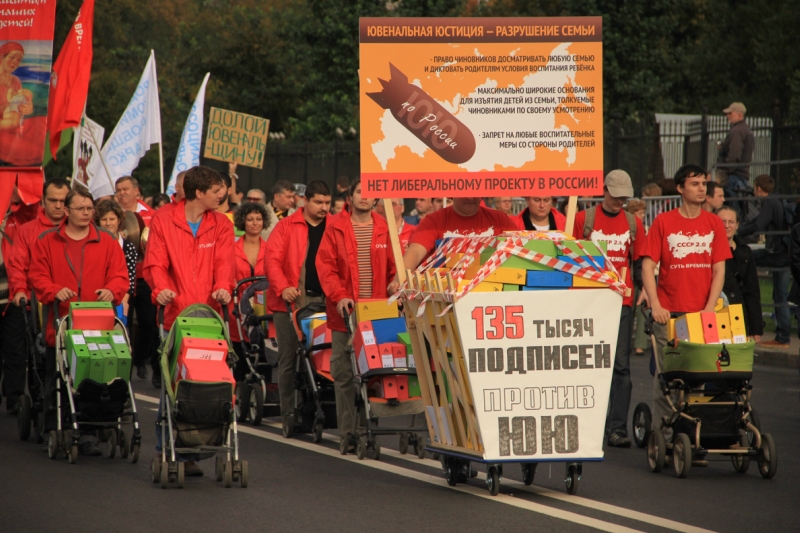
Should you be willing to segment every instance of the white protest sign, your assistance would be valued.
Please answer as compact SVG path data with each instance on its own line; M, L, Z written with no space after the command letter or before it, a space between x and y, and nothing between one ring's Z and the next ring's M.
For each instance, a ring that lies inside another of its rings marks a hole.
M555 461L599 459L603 457L603 439L616 346L622 297L613 291L605 289L484 293L469 293L456 303L455 310L486 460L509 461L520 460Z

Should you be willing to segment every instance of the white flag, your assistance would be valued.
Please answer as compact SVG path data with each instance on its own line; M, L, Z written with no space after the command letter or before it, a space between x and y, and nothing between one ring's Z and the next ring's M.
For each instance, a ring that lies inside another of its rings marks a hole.
M200 149L201 145L204 116L204 104L206 85L211 73L207 73L202 83L191 110L181 137L179 149L166 191L168 195L174 194L177 174L200 164Z
M114 194L114 190L104 173L97 177L96 168L102 168L100 157L100 151L104 139L105 129L100 125L84 115L80 126L74 127L73 144L73 183L79 183L87 188L95 198Z
M105 167L100 161L96 161L95 181L109 181L106 172L106 167L111 176L111 181L115 182L120 177L131 174L152 144L161 143L160 107L157 83L156 68L154 52L152 51L133 96L120 120L102 150Z

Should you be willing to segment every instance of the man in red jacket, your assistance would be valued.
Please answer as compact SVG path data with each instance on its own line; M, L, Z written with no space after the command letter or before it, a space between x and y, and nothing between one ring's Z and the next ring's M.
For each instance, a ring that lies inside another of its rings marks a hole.
M307 185L305 193L305 206L280 220L273 230L267 242L266 261L266 273L269 283L267 295L267 306L273 314L279 353L278 369L283 435L287 438L292 435L294 426L295 368L298 338L287 311L292 304L299 308L312 303L325 301L315 261L320 244L327 225L331 218L329 212L332 194L328 185L316 179Z
M227 216L216 211L226 194L221 176L213 169L202 165L188 169L183 182L185 198L177 203L174 208L158 210L150 222L150 233L143 270L144 279L152 289L152 302L165 307L164 328L170 329L178 314L189 305L201 303L210 305L221 313L221 305L229 304L234 284L234 240L233 227ZM189 460L185 466L185 474L191 476L203 476L203 471L196 461ZM161 444L160 413L156 429L156 450L160 452Z
M388 227L384 219L372 210L373 199L362 198L360 179L355 179L349 190L351 213L333 218L323 237L316 259L317 269L326 299L328 326L332 331L331 375L334 379L338 427L341 439L347 439L347 433L355 430L355 389L353 365L344 354L348 339L343 318L345 312L352 313L356 301L363 298L387 298L387 292L392 293L397 290L396 269L392 254Z
M129 288L128 272L123 252L116 239L107 231L99 228L92 222L94 210L92 195L82 189L70 190L66 198L67 221L40 234L31 253L30 282L38 299L44 306L50 306L57 301L59 316L66 316L69 310L69 301L104 301L118 305ZM55 379L55 336L52 321L48 320L46 327L46 376L45 393L46 403L44 428L45 435L51 430L56 429L56 414L54 405ZM100 455L96 442L81 439L80 452L85 455Z
M565 230L566 218L563 214L553 207L553 199L550 195L545 197L526 197L527 208L522 211L517 217L520 230L538 230L542 231Z

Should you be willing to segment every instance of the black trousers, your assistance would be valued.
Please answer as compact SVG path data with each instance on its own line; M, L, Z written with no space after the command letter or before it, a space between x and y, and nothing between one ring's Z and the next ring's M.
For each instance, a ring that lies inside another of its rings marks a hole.
M10 303L0 315L0 376L2 376L2 394L6 399L6 409L16 406L18 399L25 391L25 386L27 359L25 326L24 315L25 309Z
M48 346L45 351L45 369L46 373L45 378L44 405L44 424L42 430L42 434L46 440L49 431L57 429L56 392L56 353L55 348ZM62 428L65 421L62 420Z
M136 289L132 302L137 321L137 332L134 339L133 360L134 366L143 366L149 363L153 369L154 375L160 375L160 368L158 364L157 350L160 343L156 315L157 309L151 299L151 289L144 279L140 278L136 280Z

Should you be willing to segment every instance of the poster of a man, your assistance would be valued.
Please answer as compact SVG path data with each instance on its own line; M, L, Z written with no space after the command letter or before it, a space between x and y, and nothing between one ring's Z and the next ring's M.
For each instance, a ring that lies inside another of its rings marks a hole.
M50 66L52 58L52 41L23 41L0 42L0 166L39 166L42 161L44 143L46 132L48 91L50 82Z

